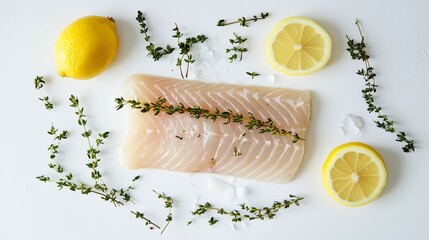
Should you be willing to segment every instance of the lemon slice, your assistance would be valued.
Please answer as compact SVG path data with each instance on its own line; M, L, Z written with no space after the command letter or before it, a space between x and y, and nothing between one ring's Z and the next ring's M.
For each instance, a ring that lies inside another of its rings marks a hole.
M266 52L271 65L278 70L288 75L295 76L300 76L307 75L319 70L325 66L331 57L332 42L330 37L326 31L316 22L308 18L296 16L286 18L275 25L268 38L266 46Z
M382 157L378 152L371 147L365 144L357 142L351 142L339 146L332 150L323 166L322 175L324 186L332 198L341 204L351 207L358 207L369 203L378 197L386 184L387 174Z

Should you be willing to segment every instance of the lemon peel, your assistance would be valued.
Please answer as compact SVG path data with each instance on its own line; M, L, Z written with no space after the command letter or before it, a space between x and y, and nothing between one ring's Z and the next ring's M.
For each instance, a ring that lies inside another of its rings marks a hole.
M61 77L67 77L80 80L93 78L105 70L112 62L117 52L119 41L116 32L116 25L114 19L110 17L94 16L86 16L76 20L67 26L60 34L56 42L54 49L57 71Z

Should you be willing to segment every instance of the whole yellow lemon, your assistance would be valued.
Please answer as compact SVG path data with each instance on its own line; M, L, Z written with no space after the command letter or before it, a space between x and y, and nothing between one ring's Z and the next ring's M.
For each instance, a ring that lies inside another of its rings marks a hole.
M94 16L86 16L76 20L69 25L62 31L57 40L54 50L56 63L58 74L62 77L67 77L80 80L92 78L104 71L112 62L116 55L119 43L118 37L116 33L116 27L114 19L110 17Z

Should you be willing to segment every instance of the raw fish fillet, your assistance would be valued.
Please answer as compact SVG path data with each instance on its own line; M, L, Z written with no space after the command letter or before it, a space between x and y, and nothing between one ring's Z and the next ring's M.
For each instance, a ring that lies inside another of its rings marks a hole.
M286 183L294 176L303 158L305 141L300 140L293 144L291 136L274 136L268 133L261 134L256 130L249 130L242 124L234 123L224 124L224 119L213 120L191 118L189 113L169 115L162 113L156 116L152 111L143 114L138 110L127 107L127 113L125 134L120 150L121 163L128 168L132 169L143 168L155 168L187 172L209 172L262 181ZM154 102L160 97L165 98L168 104L175 105L182 103L186 107L198 106L214 112L217 108L221 111L231 110L236 113L242 113L245 117L250 111L256 119L265 120L270 117L278 127L297 133L300 137L304 138L310 118L310 106L311 96L309 91L299 91L281 88L275 88L252 86L243 86L224 84L215 84L198 81L182 80L149 75L134 75L129 78L125 84L124 99L137 99L141 102Z

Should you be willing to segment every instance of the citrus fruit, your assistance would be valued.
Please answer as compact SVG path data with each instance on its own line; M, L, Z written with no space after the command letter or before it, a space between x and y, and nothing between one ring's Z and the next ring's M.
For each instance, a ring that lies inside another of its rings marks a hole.
M325 66L331 57L332 42L330 37L326 31L316 22L308 18L297 16L293 16L284 19L275 25L268 38L266 45L266 51L269 62L276 69L288 75L295 76L300 76L307 75L319 70Z
M66 27L60 34L54 48L56 64L58 73L61 77L67 77L75 79L89 79L99 74L107 68L112 62L116 54L119 45L116 30L115 22L112 17L91 16L87 16L78 19Z
M386 183L387 174L382 157L377 151L370 146L363 143L355 142L351 142L339 146L333 149L323 166L322 175L324 186L331 197L338 202L346 206L352 207L356 207L367 204L376 199L382 191Z

